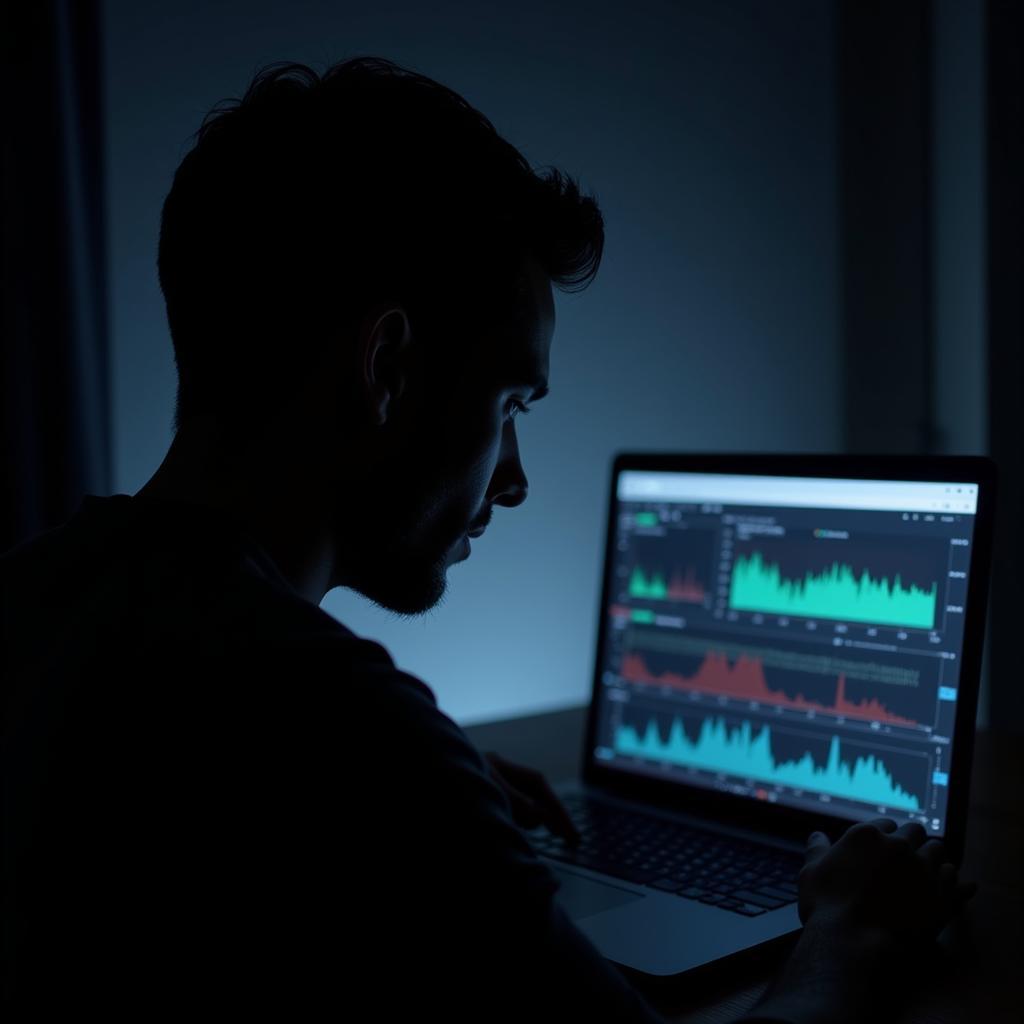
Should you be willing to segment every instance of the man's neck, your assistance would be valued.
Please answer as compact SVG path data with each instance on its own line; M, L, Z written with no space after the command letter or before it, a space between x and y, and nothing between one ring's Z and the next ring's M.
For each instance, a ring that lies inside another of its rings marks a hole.
M136 493L135 497L181 501L227 511L240 521L263 548L287 581L307 600L319 605L329 588L334 554L328 533L312 503L288 483L277 480L271 464L257 478L245 471L252 457L243 455L240 465L225 455L222 438L217 431L198 423L178 432L160 466L146 484Z

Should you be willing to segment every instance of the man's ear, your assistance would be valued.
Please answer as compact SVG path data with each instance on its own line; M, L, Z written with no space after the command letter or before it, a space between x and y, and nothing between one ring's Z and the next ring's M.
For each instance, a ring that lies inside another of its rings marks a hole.
M411 366L412 333L407 315L401 307L392 306L370 314L364 319L360 335L360 384L372 422L376 425L383 425L394 412L393 404L408 389Z

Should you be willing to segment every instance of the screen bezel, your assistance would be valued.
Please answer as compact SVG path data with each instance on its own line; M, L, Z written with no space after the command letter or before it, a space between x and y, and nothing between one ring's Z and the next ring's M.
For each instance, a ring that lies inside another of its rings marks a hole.
M672 780L652 778L610 766L594 757L598 727L598 697L601 692L602 657L607 639L609 601L616 530L619 475L626 470L849 479L973 483L979 488L971 551L960 676L950 764L944 840L949 858L959 865L963 855L975 725L990 576L996 471L994 462L983 456L956 456L708 454L619 452L613 458L607 510L605 553L598 614L598 632L581 772L584 782L622 797L802 842L811 831L821 830L834 839L854 822L849 818L819 813Z

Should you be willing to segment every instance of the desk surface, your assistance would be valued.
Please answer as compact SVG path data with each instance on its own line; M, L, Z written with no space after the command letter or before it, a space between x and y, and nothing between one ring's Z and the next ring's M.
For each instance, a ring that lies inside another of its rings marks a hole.
M1024 942L1024 738L986 731L978 733L973 767L968 830L962 879L978 881L979 888L960 927L941 936L946 956L936 961L934 978L920 986L901 1022L908 1024L943 1024L1008 1021L1019 1024L1024 1017L1024 985L1020 963ZM585 708L577 708L468 727L465 731L481 751L494 751L510 759L540 769L552 783L577 776L581 762ZM693 985L685 978L662 992L640 986L646 997L669 1021L688 1024L719 1024L733 1019L756 1001L776 971L779 957L772 957L729 972L728 977Z

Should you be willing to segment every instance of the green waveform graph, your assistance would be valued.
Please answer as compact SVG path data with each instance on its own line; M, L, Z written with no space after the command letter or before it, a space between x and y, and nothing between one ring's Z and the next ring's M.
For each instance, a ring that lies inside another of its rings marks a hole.
M885 763L874 755L851 758L842 756L839 737L832 735L825 766L817 766L809 752L805 752L798 760L777 761L772 751L770 726L763 726L755 737L750 721L744 721L730 730L723 718L703 720L697 740L691 741L677 717L672 723L667 741L662 741L655 720L650 720L642 734L626 723L615 730L613 745L617 753L665 762L823 793L882 807L920 810L920 799L896 783Z
M767 562L761 552L756 551L748 556L739 556L734 564L730 586L729 605L736 610L928 629L934 628L938 586L935 582L928 591L912 583L904 586L898 573L891 582L886 578L875 579L865 570L858 579L851 566L837 562L819 574L809 572L801 579L784 579L779 565Z
M660 599L667 598L668 587L663 576L657 573L652 573L649 579L640 567L635 567L631 575L628 589L631 597Z

